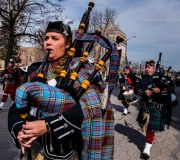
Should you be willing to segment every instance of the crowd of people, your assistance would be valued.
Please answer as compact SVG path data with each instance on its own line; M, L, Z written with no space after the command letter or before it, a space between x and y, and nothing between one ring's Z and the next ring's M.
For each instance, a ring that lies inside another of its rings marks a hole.
M118 74L117 69L112 71L111 76L107 74L105 79L101 70L108 71L104 64L106 57L95 64L87 60L88 52L84 52L84 55L72 59L68 58L73 55L76 50L71 48L74 44L72 40L72 33L69 25L65 24L61 21L55 21L48 24L45 34L44 43L44 50L47 52L46 57L42 63L33 63L22 78L20 70L15 64L13 59L9 60L7 69L5 69L2 75L4 80L3 88L4 92L0 106L2 110L9 93L12 100L12 104L9 109L8 118L8 128L15 143L17 148L21 149L20 160L73 159L85 160L88 159L113 159L114 143L114 118L113 109L110 104L110 97L113 89L112 78L117 80ZM128 63L122 68L119 74L118 83L120 87L118 98L124 107L123 115L128 116L129 106L135 103L139 103L139 112L136 119L138 124L146 134L145 141L145 147L142 154L145 160L150 157L150 150L154 141L156 132L165 131L165 125L169 126L171 121L172 106L178 103L175 98L175 84L171 74L170 70L166 71L156 65L155 61L151 60L146 62L145 67L145 72L138 75L133 69L132 65ZM121 53L121 48L116 44L109 41L96 33L100 39L98 42L103 45L115 55L114 59L111 57L112 62L110 68L119 68L116 56ZM141 97L139 101L137 97Z

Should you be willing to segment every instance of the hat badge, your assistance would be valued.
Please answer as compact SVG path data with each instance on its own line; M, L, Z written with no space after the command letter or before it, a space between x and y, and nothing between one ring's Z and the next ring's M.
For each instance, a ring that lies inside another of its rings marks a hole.
M63 30L64 28L63 35L64 33L67 37L69 35L67 31L68 31L68 26L67 25L63 25Z

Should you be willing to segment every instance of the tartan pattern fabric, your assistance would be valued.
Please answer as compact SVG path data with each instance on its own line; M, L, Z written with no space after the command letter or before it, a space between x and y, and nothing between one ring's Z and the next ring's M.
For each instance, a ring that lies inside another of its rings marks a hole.
M8 95L7 94L3 94L2 101L2 102L6 102L8 97ZM15 96L14 94L13 98L11 98L14 102Z
M83 123L81 127L82 131L83 143L82 159L112 159L113 154L114 128L114 121L113 112L112 108L107 108L106 114L102 118L102 114L100 104L100 100L99 93L91 87L83 94L80 100L81 105L84 117ZM28 95L30 94L31 99L30 100L32 106L40 107L41 111L42 117L46 117L57 114L69 109L74 105L74 101L70 95L64 91L59 89L40 82L29 82L24 84L19 87L16 93L16 107L19 108L28 107ZM86 79L89 74L83 71L79 73L79 83Z
M71 96L66 92L63 90L48 85L40 82L27 82L19 87L16 92L16 107L19 108L25 108L28 106L35 106L40 109L42 116L41 118L47 117L51 116L56 115L65 111L71 108L75 103L75 102Z
M154 80L153 81L153 76L149 76L147 75L145 76L144 76L141 82L139 87L136 87L141 91L142 95L142 97L139 103L140 108L140 110L142 106L142 108L150 110L149 111L150 117L148 125L148 130L157 131L164 131L165 124L164 123L164 117L163 113L165 109L165 102L164 98L161 93L155 94L153 94L150 98L150 99L145 95L144 91L148 89L150 90L153 86L154 88L153 84ZM160 90L164 89L164 87L163 83L159 83L159 86L157 86ZM161 106L162 110L158 111L158 107Z
M87 42L92 41L98 42L101 46L102 46L107 49L111 49L112 51L110 58L110 63L108 77L109 90L110 92L111 93L116 83L117 78L118 74L119 67L120 61L120 57L118 56L120 56L118 51L117 48L114 43L113 43L109 40L104 38L103 36L99 35L97 36L96 34L92 33L87 33L83 34L79 34L76 38L78 40L89 41Z
M107 106L107 111L103 117L100 105L100 96L97 90L91 86L90 86L86 92L82 96L80 99L80 102L83 113L84 118L83 123L81 127L82 131L83 145L82 158L83 160L90 159L113 159L114 141L114 118L113 109ZM116 83L116 78L119 67L119 54L114 44L108 40L104 40L103 38L96 35L90 34L81 34L75 38L83 41L88 40L88 41L93 40L99 43L99 44L107 49L111 49L112 51L110 60L109 81L109 99L112 92L113 88ZM87 79L88 73L81 71L78 77L79 83L76 80L75 87L78 87L83 80ZM55 103L55 97L52 101L45 97L45 102L41 102L42 98L40 95L40 98L37 98L37 102L33 100L36 104L40 105L44 103L48 107L50 102ZM44 84L36 83L37 86L35 88L40 89L42 93L51 92L52 86L45 89ZM52 73L52 69L49 68L47 75L47 79L50 79L56 75ZM57 107L50 107L50 109L45 108L43 111L44 115L48 114L49 110L51 112L53 108ZM59 98L64 104L67 97L64 99L62 94ZM35 97L40 94L36 91L33 91L36 93L32 93ZM66 109L67 105L64 105L61 109L57 109L58 111L63 110L62 108ZM28 86L23 86L26 88L31 87L29 83ZM54 91L52 93L56 95L56 91ZM21 91L25 90L23 87ZM71 100L73 99L69 99L71 105ZM21 95L18 92L17 95ZM67 93L62 93L65 94Z
M102 134L104 134L102 142L102 159L113 159L114 147L114 128L115 130L114 125L114 118L113 107L112 109L109 105L106 111L106 113L103 117L103 125L104 123L103 127L104 127L103 129L104 133Z
M146 143L152 144L155 139L155 132L151 130L147 130L145 140Z
M113 159L113 153L114 147L113 149L114 139L114 118L113 109L108 106L105 114L102 118L102 113L100 105L100 100L99 93L93 88L90 87L82 97L81 97L80 101L83 111L84 119L81 129L82 127L83 145L82 158L83 160L90 159ZM81 74L81 72L80 71L79 77L79 81L81 82L86 79L88 74Z
M85 133L83 137L83 143L85 146L82 153L82 159L113 159L113 153L114 147L113 149L114 137L114 116L112 108L111 109L109 105L107 107L106 113L103 118L100 114L98 120L100 121L95 121L95 119L92 119L92 121L96 122L96 126L92 125L95 129L94 132L92 128L92 132L97 135L95 136L91 136L93 137L89 139L87 133L91 133L90 131L84 132L81 133ZM119 59L119 54L115 45L110 41L106 39L105 41L102 37L101 37L91 34L86 34L81 34L76 38L82 40L92 39L97 42L102 46L108 49L111 49L112 51L110 58L110 63L108 77L108 87L109 85L108 92L109 90L108 94L109 100L111 95L111 94L116 83L117 76L118 76L119 65L120 57ZM88 120L84 121L82 127L88 129L88 128L90 124L88 116L88 113L93 113L88 110L84 110L86 111L87 119ZM91 145L88 150L88 144L92 144ZM101 116L102 118L102 124L101 121ZM97 134L100 133L100 135Z
M15 93L17 86L16 84L4 84L3 89L4 87L4 93L9 94L15 94Z
M5 71L7 72L3 74L7 74L12 76L9 76L12 78L7 78L7 79L5 78L3 86L4 93L8 94L15 95L15 92L18 86L19 87L21 83L22 85L22 76L19 68L14 69L11 67L10 67Z
M30 75L28 77L28 81L32 81L34 77L35 78L37 76L38 72L36 69L34 72L30 73Z
M148 125L148 130L157 131L164 131L164 125L163 121L162 112L160 112L156 111L155 107L157 106L153 105L147 105L146 103L146 107L149 111L150 117Z

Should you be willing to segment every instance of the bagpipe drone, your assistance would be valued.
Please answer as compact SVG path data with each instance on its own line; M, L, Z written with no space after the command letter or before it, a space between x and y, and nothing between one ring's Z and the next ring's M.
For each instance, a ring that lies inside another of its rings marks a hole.
M42 113L43 113L44 117L51 116L48 112L47 114L44 106L50 106L55 108L55 112L51 114L54 115L60 113L60 108L64 102L60 100L64 99L79 101L82 95L86 92L92 81L94 77L100 69L101 71L105 63L110 57L109 83L111 88L113 86L117 72L119 68L119 55L116 47L111 41L107 39L103 36L97 31L94 33L84 33L86 26L89 22L90 12L94 6L94 2L90 2L87 10L83 16L81 22L77 31L77 35L72 45L72 46L68 52L68 57L64 69L60 72L60 76L56 78L57 84L56 82L56 87L51 86L41 82L28 82L19 87L16 93L16 106L20 113L24 113L29 112L30 108L30 103L34 102L36 103L31 105L41 109ZM95 42L108 50L103 57L95 65L94 70L89 77L82 75L81 71L82 65L86 62L90 52ZM80 58L80 62L75 71L70 74L69 82L63 87L63 83L68 73L68 68L70 63L75 55L76 50L76 46L80 43L89 43L84 51L82 56ZM38 76L43 78L43 69L45 65L49 54L48 50L45 59L44 57L43 65L40 66ZM81 85L77 92L73 87L73 85L78 78L81 79ZM53 99L57 100L55 105ZM120 37L118 40L123 41Z

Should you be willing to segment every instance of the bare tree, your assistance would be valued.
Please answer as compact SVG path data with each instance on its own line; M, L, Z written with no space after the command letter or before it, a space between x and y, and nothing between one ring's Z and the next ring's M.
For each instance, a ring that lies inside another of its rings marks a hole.
M5 52L2 58L5 59L5 65L7 65L7 62L9 58L15 58L16 61L18 61L18 53L17 51L21 41L28 42L26 41L33 43L38 42L42 38L41 34L42 27L43 29L46 24L44 23L47 23L48 19L51 19L55 17L62 12L63 8L61 4L63 0L55 0L51 1L47 0L1 0L0 7L0 21L1 21L0 25L1 35L3 35L3 38L7 40L5 44L3 44ZM0 45L1 48L3 46L1 45Z
M115 23L116 16L118 15L117 12L117 10L107 7L104 11L99 11L101 12L95 11L92 12L90 23L89 26L89 31L92 32L93 32L98 29L99 30L101 31L102 35L109 39L114 40L115 40L115 36L114 36L118 28L118 25L116 24ZM94 52L95 61L97 61L101 58L103 53L105 53L105 49L99 46L97 46ZM107 67L109 64L109 60L106 65L106 68L109 68Z
M116 27L117 29L118 25L116 24L115 23L115 18L116 18L118 14L117 15L117 10L109 8L108 6L103 12L100 12L96 11L92 12L92 17L90 21L90 31L96 31L94 30L99 29L105 37L109 38L109 35L113 32L113 28Z

